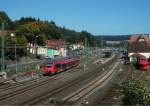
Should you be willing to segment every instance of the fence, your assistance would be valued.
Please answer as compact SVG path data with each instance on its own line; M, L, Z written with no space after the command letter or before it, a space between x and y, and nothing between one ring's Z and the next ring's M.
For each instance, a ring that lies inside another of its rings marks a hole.
M32 62L25 63L19 64L17 64L17 68L16 69L16 64L10 65L7 66L5 70L2 70L6 72L8 77L10 77L16 74L21 74L25 72L25 73L28 72L37 72L37 73L41 71L40 67L43 65L44 61L36 61Z

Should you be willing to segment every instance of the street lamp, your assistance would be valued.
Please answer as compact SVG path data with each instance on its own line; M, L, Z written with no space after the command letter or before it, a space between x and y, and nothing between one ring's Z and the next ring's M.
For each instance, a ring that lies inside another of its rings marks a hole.
M16 44L17 42L16 37L14 33L11 33L10 35L11 37L15 37L15 42L14 46L15 50L15 54L16 66L15 74L17 74L17 57L16 48Z

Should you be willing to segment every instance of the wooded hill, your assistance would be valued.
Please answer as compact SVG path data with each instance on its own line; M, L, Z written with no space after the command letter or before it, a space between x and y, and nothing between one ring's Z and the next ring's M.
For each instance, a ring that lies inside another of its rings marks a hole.
M94 46L98 41L92 34L86 31L77 32L77 31L65 28L66 27L61 27L57 25L56 25L54 21L40 20L38 17L37 19L33 17L22 17L18 20L12 21L9 17L4 11L0 11L0 23L4 22L5 24L5 30L10 30L14 32L17 38L17 44L35 43L35 37L38 36L37 38L37 42L39 45L43 45L45 44L47 40L52 39L62 39L70 43L72 43L85 42L85 38L87 38L87 41L90 46ZM12 42L10 38L10 36L7 36L6 40L8 44L11 44Z
M10 17L3 11L0 11L0 29L2 29L2 23L4 23L4 30L10 32L12 32L15 34L15 38L10 36L10 33L9 34L5 36L5 47L10 46L10 45L14 47L13 45L16 44L17 46L17 54L20 56L24 56L28 54L28 53L26 50L26 48L19 48L18 45L24 46L25 47L28 43L32 43L33 45L37 44L42 46L45 45L47 40L54 39L60 39L64 40L70 44L82 42L85 44L85 41L87 42L89 46L94 46L100 44L98 40L90 33L86 31L77 32L77 31L69 29L56 25L54 21L40 20L42 19L31 17L22 17L18 20L16 20L12 21ZM6 49L5 52L5 56L13 55L14 57L14 49ZM0 38L0 44L1 44L1 36ZM0 49L1 47L2 49L1 45L0 45ZM86 38L87 40L85 40ZM1 52L0 53L1 55ZM1 51L1 49L0 50Z

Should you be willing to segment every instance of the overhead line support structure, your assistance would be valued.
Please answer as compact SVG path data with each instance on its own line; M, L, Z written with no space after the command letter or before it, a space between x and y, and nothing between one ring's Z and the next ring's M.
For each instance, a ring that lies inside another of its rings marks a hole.
M2 23L1 32L2 32L1 35L1 71L4 71L5 68L4 63L5 56L4 45L5 47L4 42L5 42L4 39L3 30L4 32L4 23Z

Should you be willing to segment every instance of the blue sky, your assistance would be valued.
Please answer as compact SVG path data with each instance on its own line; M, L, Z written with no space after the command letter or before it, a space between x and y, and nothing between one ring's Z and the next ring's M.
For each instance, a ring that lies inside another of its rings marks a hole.
M143 33L150 33L150 0L0 0L0 10L6 12L10 18L14 20L19 19L23 16L30 16L38 18L38 17L43 20L51 20L55 21L57 25L61 26L65 26L66 28L73 29L77 31L87 30L89 32L96 35L113 35Z

